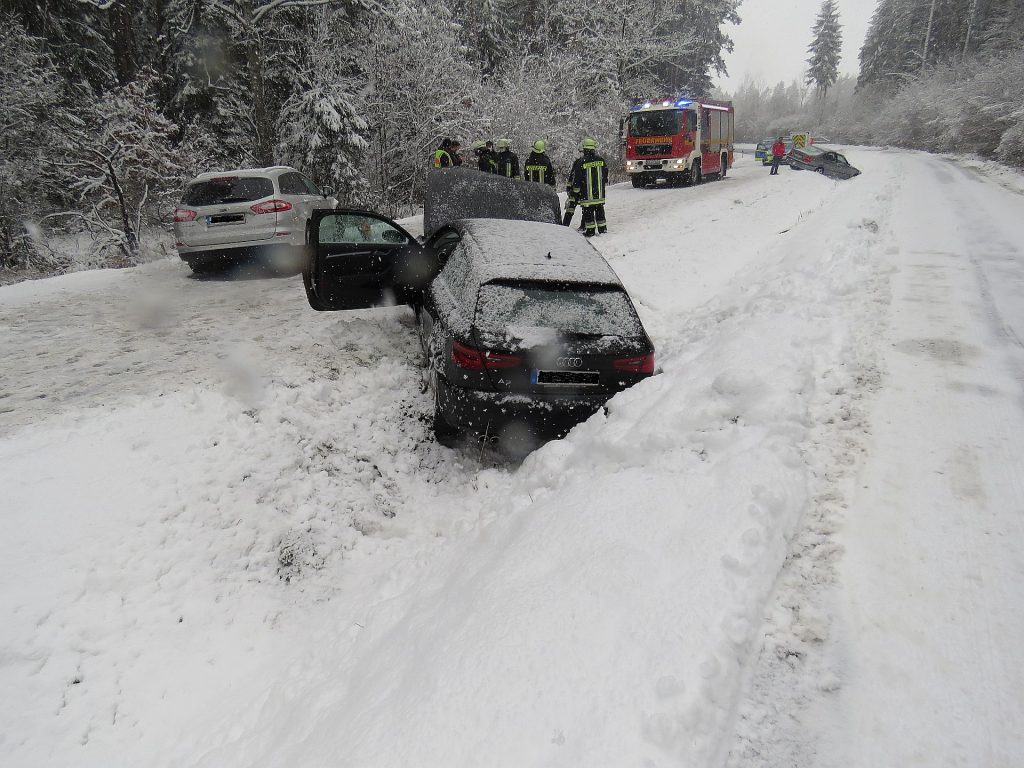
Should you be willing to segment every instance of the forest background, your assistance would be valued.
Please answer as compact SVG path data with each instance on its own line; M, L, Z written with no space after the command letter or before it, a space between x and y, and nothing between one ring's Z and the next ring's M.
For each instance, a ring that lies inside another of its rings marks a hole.
M974 153L1024 167L1024 4L1019 0L880 0L861 50L859 78L841 77L824 89L813 81L768 86L748 80L733 94L713 93L713 75L724 73L723 53L732 49L725 25L740 23L739 0L616 0L575 4L530 0L514 6L486 0L0 0L0 243L0 277L55 273L86 267L127 265L165 254L170 217L186 181L205 170L285 164L298 167L348 205L367 207L395 216L409 215L420 202L429 156L443 136L458 138L466 149L473 140L508 137L523 156L535 139L545 139L557 169L568 170L583 135L595 136L614 167L620 154L620 121L631 103L665 93L732 98L736 106L738 142L805 129L839 142ZM807 18L794 25L794 37L778 44L812 45L811 55L836 44Z

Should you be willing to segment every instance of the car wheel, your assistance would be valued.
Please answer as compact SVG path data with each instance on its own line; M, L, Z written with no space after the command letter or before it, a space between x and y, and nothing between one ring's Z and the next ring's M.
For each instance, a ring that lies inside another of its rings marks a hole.
M459 435L459 430L451 425L440 412L438 406L435 404L433 420L433 430L436 442L441 445L450 448L455 446Z
M818 173L824 175L824 168L822 167L818 167L813 170Z
M217 263L203 262L189 262L188 265L193 274L198 275L205 275L217 273L223 271L223 266Z
M450 424L445 418L442 412L439 400L438 387L435 381L433 388L434 402L433 422L432 425L436 442L441 445L447 447L454 447L460 434L460 430L456 427Z

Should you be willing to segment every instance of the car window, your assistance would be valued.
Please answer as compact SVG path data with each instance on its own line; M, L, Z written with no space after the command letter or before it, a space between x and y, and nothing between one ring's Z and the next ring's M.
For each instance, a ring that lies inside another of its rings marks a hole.
M306 190L298 173L293 172L284 174L279 177L279 186L282 194L297 195L302 195L306 194Z
M319 221L318 239L321 244L404 244L407 239L401 232L386 222L371 216L355 214L329 214Z
M835 154L835 158L838 163L842 165L849 165L847 160L843 155Z
M323 197L322 191L316 186L316 184L306 177L300 174L297 174L305 190L305 194Z
M268 178L252 177L224 176L194 183L188 186L182 200L185 205L202 206L254 201L274 194L273 182Z
M560 334L592 336L641 336L643 332L639 319L623 290L613 287L542 283L487 283L479 289L475 323L478 331L486 343L501 346L527 346L552 340Z

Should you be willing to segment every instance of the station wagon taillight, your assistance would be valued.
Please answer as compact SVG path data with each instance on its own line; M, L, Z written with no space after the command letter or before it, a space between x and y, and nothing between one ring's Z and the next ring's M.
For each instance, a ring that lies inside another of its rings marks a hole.
M197 216L197 212L193 210L181 208L175 209L173 218L174 222L187 222L194 221Z
M654 370L654 353L652 352L643 356L615 359L613 364L615 369L624 372L648 374L653 374Z
M509 368L518 366L523 362L520 356L492 351L481 352L474 348L453 340L452 349L452 360L457 366L469 370L498 369Z
M275 199L251 205L250 210L256 214L278 213L288 211L292 209L292 204L284 200Z

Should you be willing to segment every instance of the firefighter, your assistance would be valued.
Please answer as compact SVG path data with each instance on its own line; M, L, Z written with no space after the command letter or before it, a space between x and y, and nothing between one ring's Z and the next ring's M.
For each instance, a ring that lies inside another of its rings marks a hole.
M583 209L582 216L585 236L590 237L608 232L604 209L605 191L608 175L607 165L604 159L596 153L598 145L595 139L588 137L582 140L579 147L583 155L575 161L570 176L570 184L575 194L575 199Z
M453 167L459 167L463 165L463 159L460 153L461 145L458 140L452 139L450 146L449 153Z
M481 140L473 143L473 151L477 158L477 167L481 172L490 173L497 173L497 162L494 151L494 145L492 141L485 141Z
M520 178L520 172L519 157L511 150L511 142L505 138L497 140L497 151L496 161L497 162L497 174L511 178Z
M432 167L436 169L450 167L454 164L450 152L452 145L452 140L446 137L442 140L440 145L434 152L432 158Z
M531 153L527 158L524 168L524 180L555 186L555 173L552 163L545 153L546 145L545 141L539 140L534 142Z

